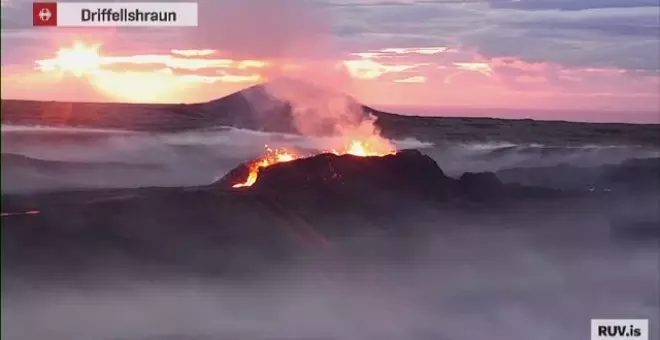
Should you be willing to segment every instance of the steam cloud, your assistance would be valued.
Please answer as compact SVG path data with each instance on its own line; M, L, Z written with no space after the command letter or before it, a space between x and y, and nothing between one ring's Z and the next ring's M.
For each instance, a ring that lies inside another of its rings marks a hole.
M310 3L299 0L228 0L224 1L202 0L199 3L199 27L186 29L182 33L190 44L196 48L213 48L243 54L235 57L277 59L288 59L295 58L320 60L329 57L331 49L328 44L329 40L324 36L329 35L329 24L320 14L314 11Z
M341 61L341 51L331 34L331 24L306 1L298 0L273 1L263 0L232 0L223 2L205 1L200 2L200 27L187 32L186 40L196 42L196 47L205 47L245 53L242 57L255 57L273 60L280 66L273 69L266 76L269 82L264 85L267 95L278 101L289 105L293 114L293 124L299 133L307 136L330 135L341 136L348 140L360 140L376 148L391 149L392 144L382 138L375 124L375 118L364 114L362 106L348 95L355 86ZM261 109L266 104L259 102L261 98L247 94L246 98ZM332 144L325 147L332 149L345 146Z

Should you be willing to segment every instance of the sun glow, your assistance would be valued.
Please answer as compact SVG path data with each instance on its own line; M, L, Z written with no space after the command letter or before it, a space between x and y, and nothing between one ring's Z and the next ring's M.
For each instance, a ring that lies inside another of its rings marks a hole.
M156 54L113 56L105 56L100 53L101 43L87 44L77 40L71 47L60 48L52 58L35 61L36 67L40 72L57 72L85 79L98 90L115 99L132 102L161 102L182 101L189 92L204 84L225 83L255 84L264 80L261 74L253 71L269 66L267 62L258 60L236 60L212 57L214 50L171 50L169 54ZM202 74L191 73L203 70L215 70Z
M263 60L251 59L233 59L218 49L170 49L162 53L105 55L100 41L75 41L72 45L59 48L52 57L35 60L36 70L56 76L59 82L67 79L63 76L68 75L85 80L97 91L110 99L133 102L146 102L177 103L204 100L208 93L223 95L264 82L283 73L288 76L292 74L303 75L311 66L304 60L276 59ZM406 55L428 56L448 52L448 47L392 48L353 53L333 64L338 70L361 82L405 84L423 84L431 81L424 73L432 63L407 58ZM487 63L457 63L452 66L459 70L468 70L493 75ZM357 86L355 92L370 92Z
M99 54L100 44L86 45L78 41L70 48L62 48L56 52L56 57L52 59L41 60L37 61L37 68L43 71L59 70L63 72L67 72L79 77L93 73L100 69L101 62L101 58Z

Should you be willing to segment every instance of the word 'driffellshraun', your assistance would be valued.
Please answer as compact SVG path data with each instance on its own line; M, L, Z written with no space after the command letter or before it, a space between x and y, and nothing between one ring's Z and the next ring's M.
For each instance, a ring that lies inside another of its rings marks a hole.
M108 3L36 2L33 6L33 26L68 27L107 27L111 26L122 27L193 27L198 25L198 6L196 2L162 3L112 2Z

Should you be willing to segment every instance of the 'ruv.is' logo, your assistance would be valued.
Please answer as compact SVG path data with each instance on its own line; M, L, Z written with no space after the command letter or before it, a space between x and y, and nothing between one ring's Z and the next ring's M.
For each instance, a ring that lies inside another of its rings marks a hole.
M648 340L649 336L648 332L649 328L647 319L591 319L591 340Z

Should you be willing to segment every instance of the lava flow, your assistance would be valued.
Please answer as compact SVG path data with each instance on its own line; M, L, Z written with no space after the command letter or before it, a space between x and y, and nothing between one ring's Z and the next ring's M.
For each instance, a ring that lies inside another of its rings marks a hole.
M295 159L300 158L300 156L292 152L288 151L284 149L271 149L266 146L265 155L261 158L255 161L249 165L249 174L245 182L241 183L234 184L233 187L235 188L252 186L256 181L258 177L259 169L267 167L273 164L291 161Z
M267 167L274 164L291 161L297 159L307 157L285 149L272 149L266 146L265 155L248 165L249 173L247 179L243 182L232 185L233 188L250 187L257 181L260 169ZM345 155L347 154L362 157L391 155L397 152L389 143L384 144L374 148L368 143L354 140L342 151L333 150L328 152L338 155Z

